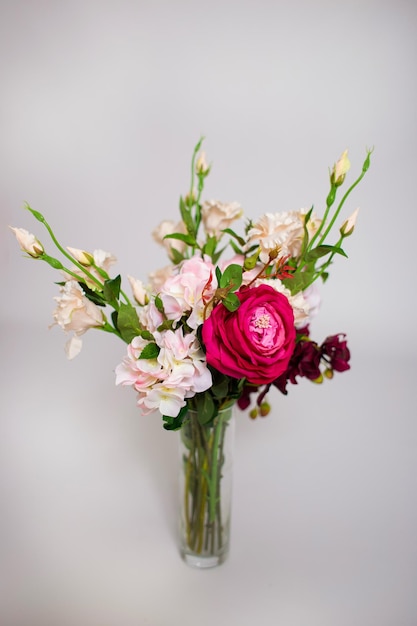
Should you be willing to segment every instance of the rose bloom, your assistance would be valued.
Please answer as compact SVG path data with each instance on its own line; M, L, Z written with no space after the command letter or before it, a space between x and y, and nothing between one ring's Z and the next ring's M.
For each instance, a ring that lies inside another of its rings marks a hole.
M239 203L235 202L229 203L223 203L216 200L211 200L203 203L201 209L201 214L203 223L206 233L210 236L214 236L219 238L223 235L222 230L229 228L232 222L243 216L243 210Z
M202 328L202 337L206 350L206 357L208 364L227 376L235 378L246 378L248 382L258 385L267 384L279 377L286 369L294 349L296 335L293 310L286 296L267 285L263 284L253 288L243 288L237 294L241 303L236 311L230 312L221 304L216 306Z

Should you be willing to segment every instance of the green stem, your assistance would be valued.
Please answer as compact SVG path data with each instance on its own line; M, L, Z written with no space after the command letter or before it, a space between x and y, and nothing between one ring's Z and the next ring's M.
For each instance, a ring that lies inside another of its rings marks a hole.
M325 241L337 218L347 198L353 190L359 183L365 175L366 171L362 171L362 172L355 182L351 185L344 195L331 220L327 228L324 233L321 237L319 241L318 245L320 245Z
M49 233L51 238L53 242L60 252L76 266L91 280L102 290L102 283L81 264L64 249L60 244L56 238L50 226L47 221L43 218L42 222ZM78 281L80 278L78 275Z

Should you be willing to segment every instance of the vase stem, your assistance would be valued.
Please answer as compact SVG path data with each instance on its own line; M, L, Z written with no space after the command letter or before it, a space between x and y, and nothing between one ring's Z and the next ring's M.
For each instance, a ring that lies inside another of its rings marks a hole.
M180 451L181 455L180 476L180 552L185 561L191 565L202 568L218 565L225 560L229 547L232 463L234 428L233 406L219 412L218 416L208 425L201 424L195 411L189 410L186 419L180 432Z

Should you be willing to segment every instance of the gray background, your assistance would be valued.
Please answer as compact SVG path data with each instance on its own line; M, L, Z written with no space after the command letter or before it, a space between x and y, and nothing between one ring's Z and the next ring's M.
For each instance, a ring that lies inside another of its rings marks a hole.
M1 333L2 357L0 439L0 549L0 623L5 626L110 626L229 623L298 626L414 626L417 622L415 456L417 434L413 389L416 379L415 290L416 52L417 8L413 1L287 2L50 1L0 2L1 124ZM344 217L360 206L357 229L345 246L350 260L339 259L324 289L322 309L312 329L316 339L346 331L352 353L352 370L319 388L307 382L291 389L287 398L274 394L272 415L255 423L240 414L237 429L232 553L228 562L216 571L194 572L181 563L175 549L176 437L163 431L158 416L141 418L132 392L114 387L114 369L125 349L114 339L92 331L86 335L82 352L75 362L66 362L60 330L48 328L58 278L50 268L23 258L7 225L23 226L47 243L47 235L22 207L25 200L47 216L64 246L110 250L119 258L115 271L143 278L166 259L149 234L162 219L177 219L178 196L188 190L190 154L201 134L212 169L204 197L241 202L247 216L312 206L321 214L328 187L327 170L347 147L352 164L350 182L361 169L366 147L375 146L371 169L349 202Z

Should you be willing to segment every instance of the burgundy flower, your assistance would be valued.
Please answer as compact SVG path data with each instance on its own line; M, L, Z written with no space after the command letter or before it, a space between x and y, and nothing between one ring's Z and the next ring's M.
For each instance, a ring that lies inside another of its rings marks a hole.
M350 369L349 361L350 359L350 352L347 346L347 341L343 339L346 335L342 333L325 338L321 348L323 355L326 361L330 362L331 369L340 372Z

